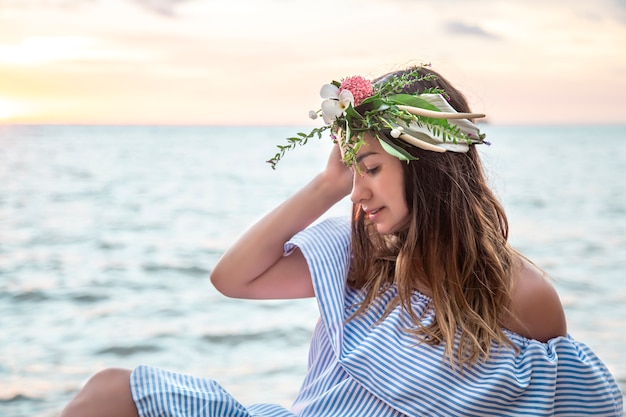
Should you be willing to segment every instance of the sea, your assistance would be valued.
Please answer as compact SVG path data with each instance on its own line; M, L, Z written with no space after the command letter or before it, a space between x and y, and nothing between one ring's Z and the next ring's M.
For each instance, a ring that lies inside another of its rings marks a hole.
M276 146L306 127L123 126L1 125L0 134L0 417L54 417L93 373L108 367L132 368L144 363L176 371L214 378L243 403L273 402L289 406L299 389L307 365L308 343L319 313L314 299L253 301L226 298L213 288L208 276L219 257L247 227L301 187L323 168L332 145L329 138L313 139L305 146L289 151L274 171L265 161L275 155ZM491 145L479 147L491 185L509 214L511 243L551 276L563 302L571 335L593 348L626 391L626 126L506 126L481 124ZM346 198L323 216L349 215L350 203Z

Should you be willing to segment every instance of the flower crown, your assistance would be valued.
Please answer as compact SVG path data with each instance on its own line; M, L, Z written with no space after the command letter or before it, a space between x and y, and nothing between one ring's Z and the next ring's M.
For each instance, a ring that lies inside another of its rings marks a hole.
M330 129L332 139L341 146L344 163L349 166L355 164L358 151L363 144L365 132L371 132L379 141L386 152L404 161L408 161L417 159L406 150L394 143L391 138L399 139L411 145L426 150L437 152L467 152L470 145L484 143L484 136L470 119L486 117L484 114L470 113L458 113L448 102L446 92L438 88L429 88L419 94L406 94L401 91L412 83L437 78L433 73L421 74L416 68L414 71L400 75L391 75L375 83L360 76L347 77L340 82L335 81L322 86L320 93L323 100L320 110L308 112L311 118L316 119L321 115L325 125L314 129L309 133L297 133L296 137L287 138L288 145L278 145L279 150L273 158L267 161L274 168L286 151L305 144L316 135L320 139L323 132Z

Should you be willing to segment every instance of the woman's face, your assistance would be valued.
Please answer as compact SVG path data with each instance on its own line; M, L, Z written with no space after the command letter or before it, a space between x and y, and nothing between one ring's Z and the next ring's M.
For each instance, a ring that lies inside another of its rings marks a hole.
M391 234L397 232L404 223L409 214L409 210L404 193L404 176L402 166L402 161L384 151L378 140L367 133L365 139L365 145L362 146L357 154L357 160L360 171L354 169L353 187L351 197L352 202L360 205L366 216L376 227L378 232L382 234Z

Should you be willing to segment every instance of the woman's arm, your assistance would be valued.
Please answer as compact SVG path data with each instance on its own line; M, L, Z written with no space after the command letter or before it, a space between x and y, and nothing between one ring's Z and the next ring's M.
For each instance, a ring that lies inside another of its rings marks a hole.
M266 215L241 236L223 255L212 270L211 281L219 291L230 297L258 299L279 298L298 298L314 296L310 274L305 260L298 248L289 256L283 257L284 244L297 233L307 227L351 191L352 173L341 161L340 153L336 145L332 151L325 169L295 194Z

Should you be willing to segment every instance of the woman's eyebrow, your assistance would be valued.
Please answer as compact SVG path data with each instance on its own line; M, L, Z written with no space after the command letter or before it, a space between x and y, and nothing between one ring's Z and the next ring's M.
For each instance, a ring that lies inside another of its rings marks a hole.
M377 154L377 152L375 152L369 151L371 152L366 152L360 155L356 158L356 162L359 163L365 158L372 155Z

